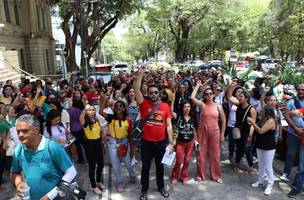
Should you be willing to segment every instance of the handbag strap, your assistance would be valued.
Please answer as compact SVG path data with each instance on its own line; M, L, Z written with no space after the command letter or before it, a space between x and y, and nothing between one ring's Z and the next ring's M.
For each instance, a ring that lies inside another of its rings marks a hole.
M240 128L241 129L245 120L245 116L246 117L248 112L251 108L253 106L250 105L247 109L242 120L242 122Z
M146 117L142 120L140 122L138 126L138 127L142 128L143 126L146 122L155 112L159 107L161 102L159 100L154 106L153 108Z

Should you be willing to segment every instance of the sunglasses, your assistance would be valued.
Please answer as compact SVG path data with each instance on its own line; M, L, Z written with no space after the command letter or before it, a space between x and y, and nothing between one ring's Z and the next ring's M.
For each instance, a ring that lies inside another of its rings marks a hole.
M217 92L222 92L224 90L220 89L217 89Z
M210 92L211 93L206 93L203 95L208 96L206 95L211 96L214 94Z
M160 92L157 91L150 91L149 94L151 95L155 94L156 95Z
M124 106L121 104L115 104L115 107L123 108Z

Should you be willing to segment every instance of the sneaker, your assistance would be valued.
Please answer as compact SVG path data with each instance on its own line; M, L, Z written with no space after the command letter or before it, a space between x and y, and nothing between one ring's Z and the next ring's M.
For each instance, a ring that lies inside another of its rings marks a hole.
M253 188L257 188L262 186L265 184L258 182L260 181L256 181L256 182L251 184L251 185Z
M168 191L166 189L162 188L163 189L159 189L158 191L164 198L168 198L170 196Z
M288 176L288 174L284 173L283 174L283 175L279 177L280 179L281 180L287 182L289 181Z
M219 180L214 181L220 184L224 184L223 183L222 179L217 179Z
M93 188L92 189L92 190L95 194L100 195L102 194L102 191L97 187Z
M116 188L117 190L117 192L121 193L125 191L125 190L122 183L119 183Z
M257 163L258 161L259 160L255 157L253 157L253 163Z
M231 161L228 159L225 160L224 161L223 159L222 164L227 164L227 165L231 164Z
M272 190L272 186L267 186L264 192L265 196L266 194L267 196L271 194Z
M141 192L141 196L140 194L139 200L147 200L148 198L147 197L147 193L145 192Z
M135 184L139 183L138 182L138 180L136 176L130 178L130 183Z
M286 195L290 198L295 198L299 192L298 190L294 189L293 189Z

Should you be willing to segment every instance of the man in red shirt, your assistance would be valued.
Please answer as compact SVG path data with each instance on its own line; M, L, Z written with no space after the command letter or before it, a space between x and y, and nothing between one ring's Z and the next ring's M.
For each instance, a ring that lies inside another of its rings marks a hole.
M151 165L151 161L155 158L156 172L156 178L158 190L164 198L168 198L169 194L164 185L164 167L161 162L166 149L167 140L166 139L166 129L168 134L168 138L170 143L167 148L172 149L172 133L171 114L170 109L168 104L161 102L158 108L154 113L147 121L144 126L142 139L141 146L142 161L141 182L142 187L141 191L140 200L147 200L147 193L149 186L149 173ZM159 100L159 89L154 85L150 85L148 88L148 99L144 99L144 98L140 90L142 81L144 74L145 68L140 69L134 82L134 88L137 102L140 106L141 119L144 119L158 102Z

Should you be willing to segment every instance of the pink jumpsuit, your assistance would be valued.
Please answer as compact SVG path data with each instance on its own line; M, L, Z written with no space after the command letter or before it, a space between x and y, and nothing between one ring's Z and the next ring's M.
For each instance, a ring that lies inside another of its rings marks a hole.
M220 150L220 129L218 124L219 114L217 104L212 102L213 103L206 103L204 107L201 107L201 111L197 133L198 141L201 144L201 148L198 152L196 157L197 159L197 178L200 178L202 180L207 180L206 169L206 162L208 157L210 171L210 175L211 179L216 181L221 178L221 173Z

